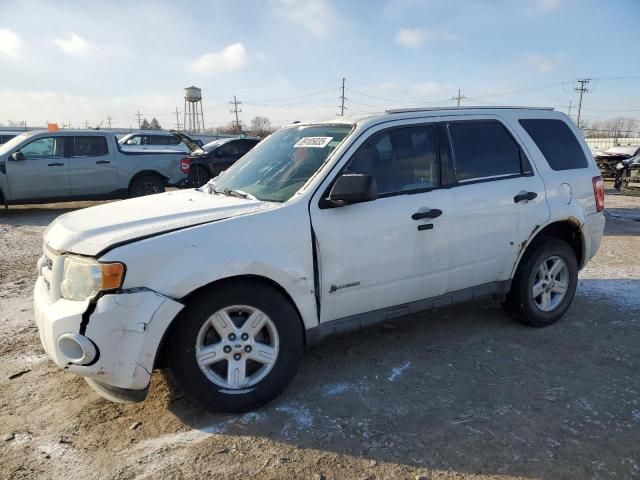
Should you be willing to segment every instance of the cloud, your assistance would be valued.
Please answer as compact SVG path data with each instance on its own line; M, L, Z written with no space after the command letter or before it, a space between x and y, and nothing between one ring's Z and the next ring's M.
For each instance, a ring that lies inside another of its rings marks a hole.
M18 51L22 43L20 37L16 33L11 30L3 28L0 28L0 54L9 56L14 57L18 56Z
M207 53L195 60L191 65L191 70L198 73L205 74L209 74L221 72L226 72L238 70L246 66L248 62L246 50L242 43L235 43L224 48L220 51Z
M419 97L435 97L433 96L443 97L452 94L454 91L454 87L451 83L431 82L425 82L412 85L410 89L413 94Z
M106 55L124 55L128 57L129 53L124 47L112 44L108 45L95 44L75 33L70 33L66 38L54 38L54 43L61 51L67 55L77 57L86 57L97 54L105 56Z
M559 8L561 3L561 0L536 0L537 7L540 11L545 12L549 12L555 10Z
M272 5L274 5L274 12L276 16L284 18L295 25L317 37L326 37L329 33L332 27L338 22L338 18L330 4L325 0L272 0Z
M526 56L524 60L526 64L533 68L536 72L545 74L554 72L568 62L564 54L551 55L531 54Z
M395 39L397 44L410 48L421 48L425 43L432 42L455 42L459 39L457 35L445 32L428 32L417 28L413 29L407 28L401 28L396 35Z
M54 41L57 46L66 54L72 56L84 56L89 54L98 49L97 47L86 40L82 37L72 32L68 38L55 38Z

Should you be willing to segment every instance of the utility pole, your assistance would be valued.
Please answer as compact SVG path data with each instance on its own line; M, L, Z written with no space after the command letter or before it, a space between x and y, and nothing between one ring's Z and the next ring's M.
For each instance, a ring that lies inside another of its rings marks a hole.
M237 115L243 111L237 107L243 102L238 101L235 95L234 94L233 101L228 102L234 107L230 110L230 112L235 114L235 119L236 133L240 133L241 129L240 128L239 116Z
M85 121L85 128L88 128L86 129L90 128L89 125L88 121L86 119Z
M177 106L175 111L176 117L176 129L180 131L181 125L179 121L179 111Z
M579 93L578 111L577 116L577 125L579 129L580 127L581 109L582 105L583 93L589 93L589 88L588 86L591 79L589 78L584 78L582 79L578 79L577 82L578 85L573 89Z
M458 95L451 98L451 100L457 100L457 107L460 107L461 103L461 100L466 98L465 96L461 95L461 91L462 90L458 89Z
M138 119L138 126L140 130L141 125L141 121L142 115L139 111L139 108L136 115Z
M340 108L340 112L339 116L344 116L345 102L346 99L345 94L345 82L346 80L343 76L342 81L341 94L340 98L341 102Z
M106 119L107 119L109 129L110 127L111 129L112 123L111 125L112 118L109 114Z
M571 117L572 102L570 99L569 101L568 110L568 115L570 119Z

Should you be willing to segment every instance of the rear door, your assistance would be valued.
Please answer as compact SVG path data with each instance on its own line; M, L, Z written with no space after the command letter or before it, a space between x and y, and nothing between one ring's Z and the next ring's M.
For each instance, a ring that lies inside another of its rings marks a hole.
M70 180L71 196L102 195L114 192L117 188L117 171L114 152L110 151L106 137L102 135L78 135L70 137L72 140L70 161Z
M26 160L18 161L10 160L6 162L8 181L12 199L17 200L63 198L70 196L69 171L69 160L65 155L65 136L45 136L33 140L21 147L19 151L24 154Z
M450 246L451 262L449 281L449 290L454 291L497 281L508 280L519 252L536 227L545 223L550 214L547 202L544 183L531 164L512 131L499 119L484 116L462 120L452 119L442 124L448 139L447 165L444 175L452 193L452 213L450 217L452 241Z

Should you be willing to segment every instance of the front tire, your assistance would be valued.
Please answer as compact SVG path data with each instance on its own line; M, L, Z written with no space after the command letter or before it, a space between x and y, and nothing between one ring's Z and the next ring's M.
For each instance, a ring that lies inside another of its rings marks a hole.
M553 324L561 318L569 307L574 297L577 285L578 271L576 256L572 248L564 241L551 237L542 237L531 245L521 261L513 281L511 290L507 296L505 304L506 310L515 319L532 327L543 327Z
M288 385L295 375L303 355L303 335L302 324L294 307L280 291L264 283L255 281L233 281L206 290L195 296L185 310L172 326L169 349L169 370L175 382L189 398L211 412L240 412L260 407L277 397Z

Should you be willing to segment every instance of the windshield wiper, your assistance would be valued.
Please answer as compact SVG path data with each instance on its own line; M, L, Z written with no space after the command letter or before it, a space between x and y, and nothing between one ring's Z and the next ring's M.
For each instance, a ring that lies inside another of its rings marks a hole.
M251 194L248 193L238 189L231 189L227 188L222 191L222 193L232 196L253 200L258 200L256 197Z

